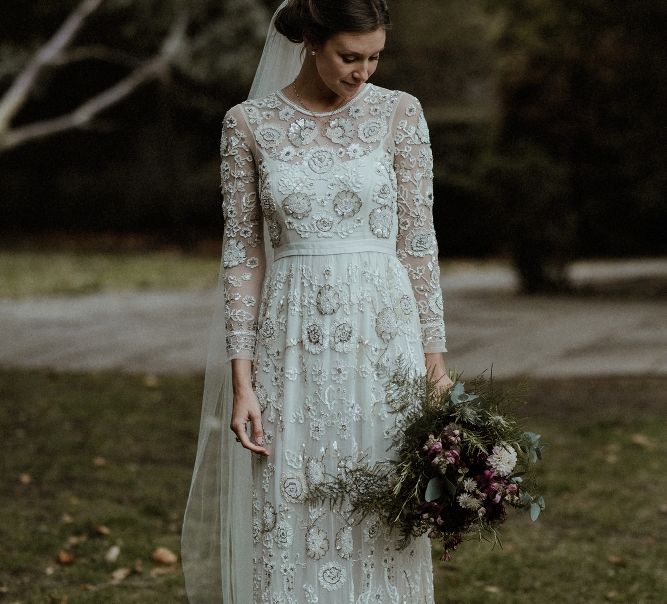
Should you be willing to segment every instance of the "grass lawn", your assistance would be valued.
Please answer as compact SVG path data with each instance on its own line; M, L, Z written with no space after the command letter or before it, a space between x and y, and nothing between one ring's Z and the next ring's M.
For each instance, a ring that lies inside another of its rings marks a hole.
M189 254L175 249L140 250L54 249L39 251L21 248L11 249L0 249L0 298L18 299L33 296L78 295L107 291L176 290L211 290L217 283L220 260L220 252L215 243L209 243L202 252ZM441 270L447 272L496 264L497 260L448 260L441 262Z
M3 440L0 499L0 601L13 604L66 603L185 603L179 564L161 565L150 560L155 547L165 547L178 554L180 525L194 459L203 377L161 377L113 373L69 374L44 371L0 370L0 430ZM620 602L630 604L667 602L667 577L664 565L667 555L667 477L663 464L667 452L664 411L667 400L667 380L656 378L533 380L529 381L528 427L542 434L542 440L549 443L541 469L541 483L547 506L537 523L514 511L501 530L503 549L491 550L489 543L464 542L449 563L440 562L434 547L438 604L513 603L519 604ZM114 544L121 548L116 562L106 562L105 555ZM120 568L128 568L129 576L114 582L112 572Z

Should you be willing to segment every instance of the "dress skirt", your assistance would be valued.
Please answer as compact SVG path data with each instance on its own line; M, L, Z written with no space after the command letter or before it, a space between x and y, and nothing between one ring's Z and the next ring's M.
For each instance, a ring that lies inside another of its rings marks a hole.
M409 275L394 253L364 250L324 255L296 254L276 258L264 282L258 318L258 334L254 357L253 382L262 412L262 424L270 457L252 455L253 594L255 604L433 604L433 577L430 539L424 535L402 550L397 550L398 531L389 532L376 517L368 517L360 524L350 525L344 508L331 510L328 503L304 503L309 486L320 482L326 473L335 475L363 453L370 462L394 457L391 442L398 418L385 406L385 386L399 356L420 374L426 373L419 314Z

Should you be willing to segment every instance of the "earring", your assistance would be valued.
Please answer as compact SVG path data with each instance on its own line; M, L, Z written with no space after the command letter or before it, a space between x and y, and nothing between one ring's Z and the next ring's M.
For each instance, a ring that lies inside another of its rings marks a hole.
M311 55L316 55L316 51L314 50L312 50L311 53Z

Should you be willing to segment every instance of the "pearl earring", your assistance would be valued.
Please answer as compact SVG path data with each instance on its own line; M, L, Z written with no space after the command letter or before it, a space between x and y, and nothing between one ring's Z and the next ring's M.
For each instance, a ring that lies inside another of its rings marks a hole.
M311 53L311 55L316 55L316 51L314 50L312 50Z

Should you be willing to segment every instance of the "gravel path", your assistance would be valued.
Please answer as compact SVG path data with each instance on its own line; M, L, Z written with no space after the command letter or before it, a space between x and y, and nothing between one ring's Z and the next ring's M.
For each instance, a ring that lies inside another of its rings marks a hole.
M667 375L667 307L663 300L637 300L622 298L543 296L524 297L513 294L514 278L510 270L492 267L483 271L462 269L443 277L446 323L449 351L446 355L447 365L472 376L493 366L494 377L522 376L553 377L604 375ZM202 371L205 364L207 330L212 308L212 293L180 292L134 292L19 300L0 300L0 366L79 370L118 369L135 372L183 372ZM578 263L572 276L582 281L633 278L654 274L667 274L667 261L632 263Z

